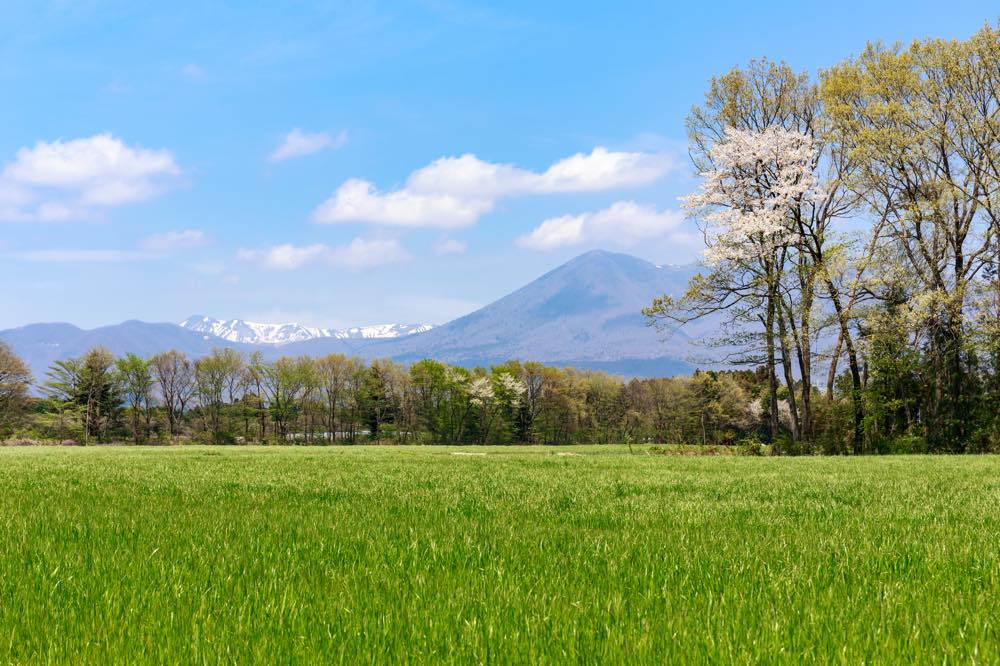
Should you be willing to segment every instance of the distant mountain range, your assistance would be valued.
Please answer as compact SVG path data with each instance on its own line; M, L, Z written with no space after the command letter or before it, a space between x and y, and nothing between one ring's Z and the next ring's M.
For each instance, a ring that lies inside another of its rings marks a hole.
M268 359L284 355L320 355L336 353L409 362L428 357L464 366L485 365L516 359L603 370L628 376L664 376L691 372L690 358L697 338L711 334L718 323L706 320L671 333L669 340L646 324L640 310L659 294L682 294L697 266L659 266L628 255L594 250L574 259L491 304L441 326L393 324L340 330L312 328L293 324L261 324L239 320L222 321L203 316L192 317L178 324L131 321L86 331L69 324L35 324L0 332L0 337L28 362L39 379L54 360L80 355L93 346L103 345L116 354L131 352L146 356L173 348L195 357L209 353L213 347L230 347L242 352L261 351Z
M272 324L253 322L240 319L220 320L200 315L193 315L178 324L183 328L217 337L232 342L259 345L264 344L279 345L321 338L350 339L370 339L393 338L423 332L434 327L430 324L383 324L343 329L330 329L310 327L295 323Z

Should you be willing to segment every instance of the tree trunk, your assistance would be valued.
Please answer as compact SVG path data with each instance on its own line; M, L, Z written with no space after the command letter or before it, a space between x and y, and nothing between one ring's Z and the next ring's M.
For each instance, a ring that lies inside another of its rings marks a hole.
M778 407L777 392L776 362L774 338L774 302L773 298L768 298L765 326L765 338L767 354L767 365L769 396L769 428L772 442L776 441L779 435Z
M847 353L852 382L851 398L852 400L854 427L853 440L853 453L857 455L863 454L864 433L863 429L864 413L862 398L862 382L860 366L857 354L850 331L847 312L843 308L839 292L831 279L826 279L826 285L837 315L840 328L837 351L839 356L839 344L842 340ZM831 367L835 372L836 355Z
M801 436L800 422L795 393L794 379L788 345L786 322L783 313L778 313L779 338L781 349L781 359L783 371L788 392L788 398L791 426L791 437L793 442L798 441Z

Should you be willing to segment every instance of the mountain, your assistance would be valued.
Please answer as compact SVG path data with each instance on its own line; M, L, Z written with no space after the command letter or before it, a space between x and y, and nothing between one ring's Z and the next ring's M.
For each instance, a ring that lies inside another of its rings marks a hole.
M427 357L462 365L485 365L510 359L539 360L549 363L605 370L631 376L679 375L694 368L685 360L692 350L690 335L683 330L672 333L670 345L664 343L663 335L647 325L641 311L658 294L682 295L691 277L698 271L696 266L659 266L629 255L594 250L580 256L542 276L518 290L470 314L423 333L395 340L375 341L353 347L350 352L367 358L388 357L407 362ZM324 339L292 344L283 350L288 353L315 354L339 350ZM706 324L701 322L696 334L703 332Z
M0 338L9 344L14 351L26 361L39 381L44 377L47 369L54 361L79 356L94 347L103 346L115 354L135 353L147 357L162 351L175 349L193 357L199 357L210 353L213 347L221 346L218 338L182 328L171 323L149 323L132 320L120 324L85 330L66 323L34 324L0 332ZM249 352L253 347L236 343L224 343L240 351Z
M367 358L392 358L405 363L427 357L467 366L491 364L516 359L602 370L628 376L665 376L690 372L695 343L718 325L709 319L673 332L666 343L663 334L646 325L640 310L660 294L682 294L697 266L659 266L631 256L595 250L574 259L483 308L438 327L390 325L339 330L310 328L293 324L260 324L238 320L222 321L202 316L191 317L178 325L131 321L87 331L68 324L36 324L1 332L0 337L28 362L39 379L54 360L80 355L93 346L103 345L116 354L132 352L146 356L173 348L195 357L209 353L213 347L230 347L242 352L261 351L267 359L287 355L322 355L335 352Z
M252 322L240 319L220 320L201 315L195 315L179 323L179 327L217 337L230 342L259 345L265 344L280 345L320 338L350 339L393 338L429 330L434 327L429 324L384 324L343 329L329 329L308 327L295 323L271 324Z

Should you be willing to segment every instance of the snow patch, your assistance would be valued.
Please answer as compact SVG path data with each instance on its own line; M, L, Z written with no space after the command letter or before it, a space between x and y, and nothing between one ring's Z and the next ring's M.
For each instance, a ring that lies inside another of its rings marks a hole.
M232 342L251 344L268 344L279 345L321 338L350 339L367 339L394 338L424 332L434 327L429 324L383 324L343 329L329 329L304 326L295 322L276 324L253 322L240 319L220 320L205 316L195 315L178 324L184 328L220 338Z

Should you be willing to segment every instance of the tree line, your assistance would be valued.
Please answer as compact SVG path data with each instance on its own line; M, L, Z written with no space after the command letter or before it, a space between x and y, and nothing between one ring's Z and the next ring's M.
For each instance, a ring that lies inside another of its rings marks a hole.
M0 342L0 437L93 443L127 441L140 444L172 442L310 444L382 442L456 444L682 443L728 445L759 440L767 415L760 411L763 376L754 372L699 372L689 377L626 380L604 373L513 361L487 368L466 369L426 359L406 366L389 360L366 361L337 354L316 358L304 356L265 361L259 353L244 356L228 348L194 360L174 350L143 359L131 353L117 358L104 348L94 348L81 357L54 362L32 396L32 377L26 365Z
M702 105L693 108L687 120L691 157L702 181L699 190L684 199L684 206L697 221L706 243L705 267L682 297L660 296L644 311L651 321L668 327L711 315L723 318L722 332L710 342L730 362L764 368L768 439L785 437L801 446L860 453L903 447L955 452L997 449L1000 444L1000 78L1000 29L987 25L967 40L924 39L908 45L871 44L860 54L814 76L768 60L753 61L712 80ZM789 416L787 430L778 419L782 391Z

